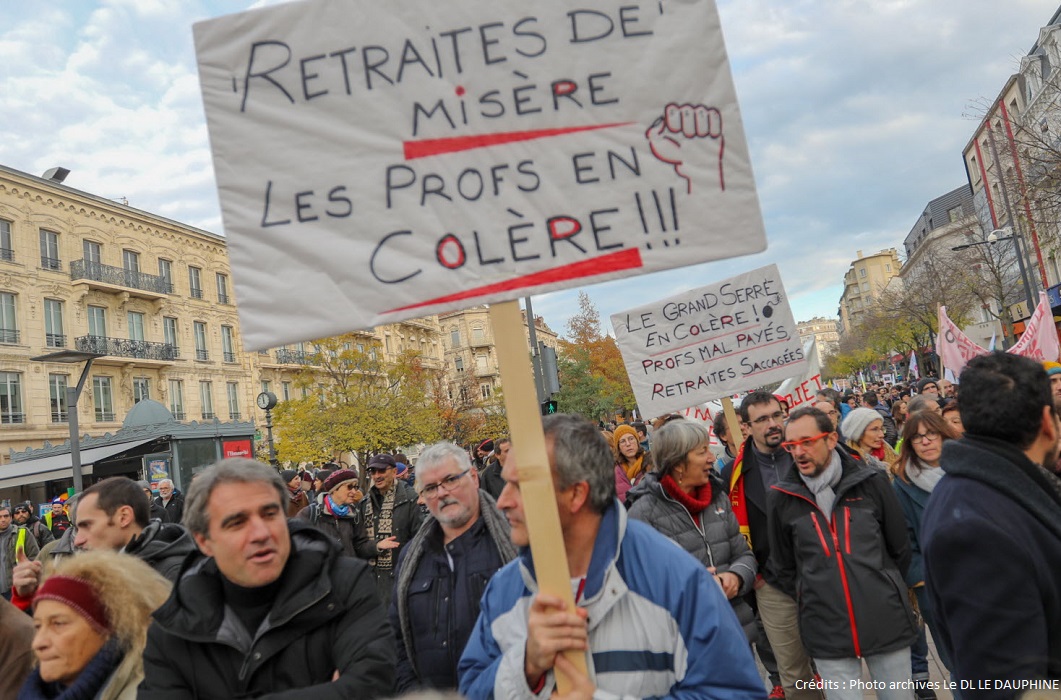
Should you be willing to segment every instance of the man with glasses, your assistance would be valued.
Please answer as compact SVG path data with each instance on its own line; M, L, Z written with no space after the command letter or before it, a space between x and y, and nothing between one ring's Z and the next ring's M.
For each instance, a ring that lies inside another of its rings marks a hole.
M409 542L418 531L424 519L424 514L418 503L418 495L412 487L397 479L396 461L390 454L377 454L369 459L366 471L373 484L368 493L357 505L358 513L364 531L355 547L359 557L368 559L375 573L378 593L385 606L389 606L394 584L394 568L401 546Z
M441 442L426 448L419 457L415 479L416 488L432 517L403 549L397 563L395 594L390 606L390 620L398 642L397 693L403 693L420 688L457 689L457 667L461 654L479 615L481 597L487 583L497 570L516 557L517 551L510 538L510 527L490 494L479 488L479 475L463 448L448 442Z
M42 548L47 544L55 539L51 531L32 511L32 506L28 503L19 503L13 507L13 519L15 524L25 527L33 536L37 542L38 547Z
M761 628L757 648L760 658L770 674L773 688L769 697L793 700L820 697L820 693L813 689L814 676L809 659L800 641L795 602L779 589L768 566L770 547L768 538L767 497L770 487L793 469L793 458L780 447L783 437L783 410L773 393L759 391L748 394L742 401L739 408L742 426L749 431L749 436L740 447L735 461L723 470L723 478L729 486L731 503L741 529L757 559L758 573L753 592L745 598L755 611Z
M910 700L914 697L910 653L918 628L908 597L904 576L912 558L906 520L886 474L861 464L837 448L838 437L828 416L809 405L793 411L786 426L783 448L792 454L796 466L774 485L770 505L770 562L779 586L798 603L801 637L817 668L829 700L862 700L862 659L866 661L878 698L885 700Z

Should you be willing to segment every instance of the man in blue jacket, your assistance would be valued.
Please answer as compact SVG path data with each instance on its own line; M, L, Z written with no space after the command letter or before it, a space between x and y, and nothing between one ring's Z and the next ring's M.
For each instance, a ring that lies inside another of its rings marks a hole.
M513 543L522 548L520 557L500 570L489 583L483 597L480 616L459 663L460 691L466 698L548 698L555 688L554 668L574 679L569 697L590 698L598 688L602 693L628 697L694 697L765 698L766 693L741 627L721 590L704 567L681 548L643 523L627 520L625 510L615 498L614 457L596 427L578 416L560 414L546 417L543 425L576 608L566 611L562 600L538 592L515 460L511 455L502 471L507 483L497 504L510 522ZM586 652L588 675L581 674L560 653L570 650Z
M1061 480L1055 472L1061 428L1048 377L1042 366L1032 360L1007 353L997 352L972 359L961 375L960 412L966 436L944 444L940 465L946 473L934 489L922 521L923 563L928 593L941 635L935 640L949 652L953 674L963 698L1009 698L1035 687L1057 688L1061 679Z

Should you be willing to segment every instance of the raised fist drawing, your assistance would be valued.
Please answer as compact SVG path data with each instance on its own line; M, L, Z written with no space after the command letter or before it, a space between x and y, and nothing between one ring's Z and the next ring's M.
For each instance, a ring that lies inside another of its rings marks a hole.
M674 166L675 172L687 182L687 192L691 193L693 184L690 174L705 169L709 172L717 161L718 183L721 190L725 190L723 165L724 143L722 116L717 108L699 105L668 103L662 116L656 119L645 133L654 157Z

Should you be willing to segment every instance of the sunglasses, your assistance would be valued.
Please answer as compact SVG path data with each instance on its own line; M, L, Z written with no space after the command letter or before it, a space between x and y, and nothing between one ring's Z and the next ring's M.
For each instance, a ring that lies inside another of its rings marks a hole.
M781 443L781 447L790 453L795 451L797 447L806 448L831 434L830 432L823 432L821 434L795 441L787 441Z
M393 469L393 467L386 466L384 467L370 467L366 469L366 473L371 474L384 473L390 469Z

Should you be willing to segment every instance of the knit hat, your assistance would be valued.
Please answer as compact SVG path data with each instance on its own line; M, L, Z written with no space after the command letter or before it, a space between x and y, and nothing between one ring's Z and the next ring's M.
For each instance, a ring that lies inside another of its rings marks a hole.
M926 377L919 380L916 385L918 394L923 393L924 387L930 384L936 385L938 391L939 380L935 378L931 377Z
M380 467L384 468L391 467L396 467L396 463L393 457L388 454L381 453L372 456L369 460L367 468Z
M398 461L396 463L397 477L402 478L407 475L408 471L408 466L404 463Z
M842 432L845 438L855 443L859 442L862 436L865 431L873 421L879 420L883 421L881 414L875 410L870 408L860 407L852 410L843 421L841 426Z
M33 599L34 606L42 599L54 600L68 606L81 616L99 633L109 635L112 630L108 621L105 608L96 591L88 582L80 578L58 575L54 575L47 578L39 588Z
M479 444L477 450L488 453L494 451L494 445L493 441L488 439Z
M289 484L291 480L298 476L298 472L293 469L287 469L279 471L281 478L285 485Z
M1061 374L1061 363L1048 361L1044 361L1042 364L1048 376L1052 376L1056 374Z
M323 491L329 493L344 483L351 481L356 481L358 477L355 471L349 470L340 470L329 475L324 481L322 487Z
M616 445L618 445L620 438L626 435L632 435L635 439L639 441L636 429L629 425L624 424L616 427L616 428L613 432L613 437Z

